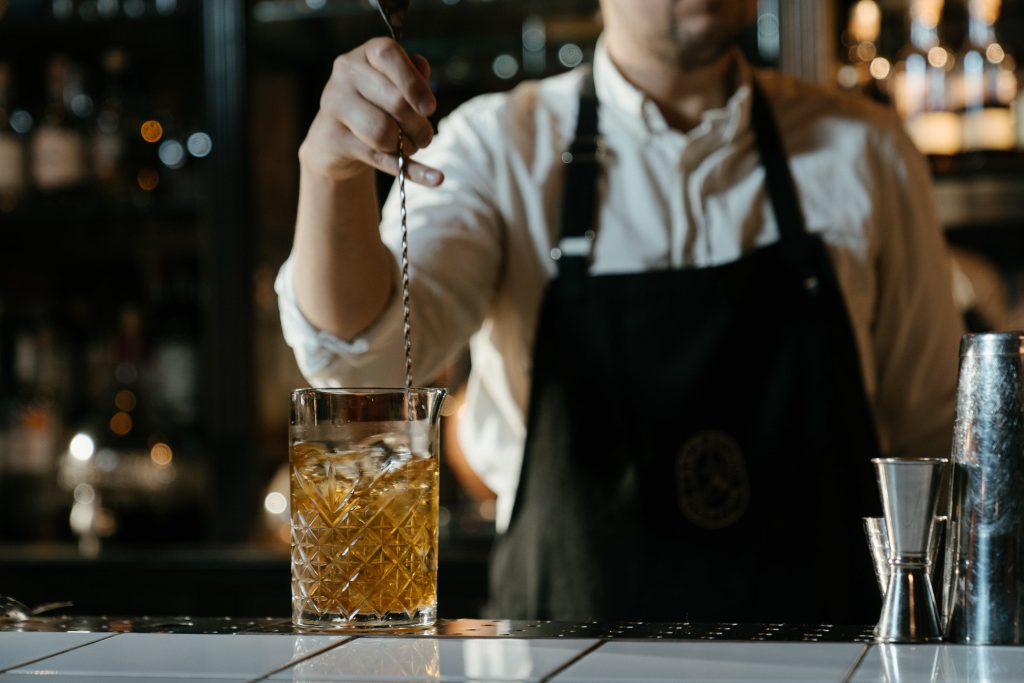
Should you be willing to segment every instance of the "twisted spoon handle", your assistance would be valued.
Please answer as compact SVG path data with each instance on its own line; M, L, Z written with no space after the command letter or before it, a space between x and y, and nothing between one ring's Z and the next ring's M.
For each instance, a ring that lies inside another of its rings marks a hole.
M411 319L407 216L406 203L406 159L404 152L403 136L400 130L397 145L398 179L400 205L402 289L405 380L407 411L407 419L411 422L414 418L412 399L413 370L412 365ZM387 25L393 39L397 42L401 43L401 23L409 4L408 0L377 0L378 7Z

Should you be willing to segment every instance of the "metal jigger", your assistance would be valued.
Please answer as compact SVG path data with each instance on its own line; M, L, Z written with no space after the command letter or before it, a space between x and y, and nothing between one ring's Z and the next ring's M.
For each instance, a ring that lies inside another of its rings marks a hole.
M888 559L889 579L880 619L875 629L876 640L887 643L916 643L940 641L942 636L930 576L929 547L943 468L947 461L943 459L907 459L881 458L874 459L890 546Z

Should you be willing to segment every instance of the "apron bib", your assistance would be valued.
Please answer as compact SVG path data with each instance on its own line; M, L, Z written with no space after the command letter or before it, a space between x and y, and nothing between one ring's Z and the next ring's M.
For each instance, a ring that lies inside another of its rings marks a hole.
M592 241L597 173L597 105L591 76L583 90L564 196L558 274L545 291L536 337L524 459L510 526L496 541L491 566L491 612L503 618L572 620L611 619L621 620L873 623L881 606L861 526L861 516L881 514L869 459L880 454L845 305L823 242L806 231L789 166L770 107L758 86L754 87L753 126L781 239L721 266L614 275L590 276L585 244Z

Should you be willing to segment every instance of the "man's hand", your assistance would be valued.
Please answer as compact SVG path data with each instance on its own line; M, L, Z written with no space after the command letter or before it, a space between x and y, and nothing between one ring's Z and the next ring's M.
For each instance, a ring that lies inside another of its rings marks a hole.
M401 132L406 158L430 144L433 137L433 130L428 118L436 110L436 101L428 86L429 64L420 54L410 58L398 43L389 38L375 38L336 59L331 76L322 93L319 110L299 151L300 162L304 170L339 181L350 179L374 168L394 175L398 173L397 144ZM443 180L443 174L438 170L410 160L405 168L410 181L437 187Z

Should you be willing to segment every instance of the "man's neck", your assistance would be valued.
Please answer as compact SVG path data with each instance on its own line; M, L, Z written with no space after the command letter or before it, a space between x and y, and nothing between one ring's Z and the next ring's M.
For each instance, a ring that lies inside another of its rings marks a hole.
M656 104L670 127L686 132L698 125L704 112L725 106L738 85L735 81L736 63L736 53L730 50L715 61L708 64L690 68L684 68L652 58L631 58L621 59L611 43L608 47L610 57L625 79L640 90Z

